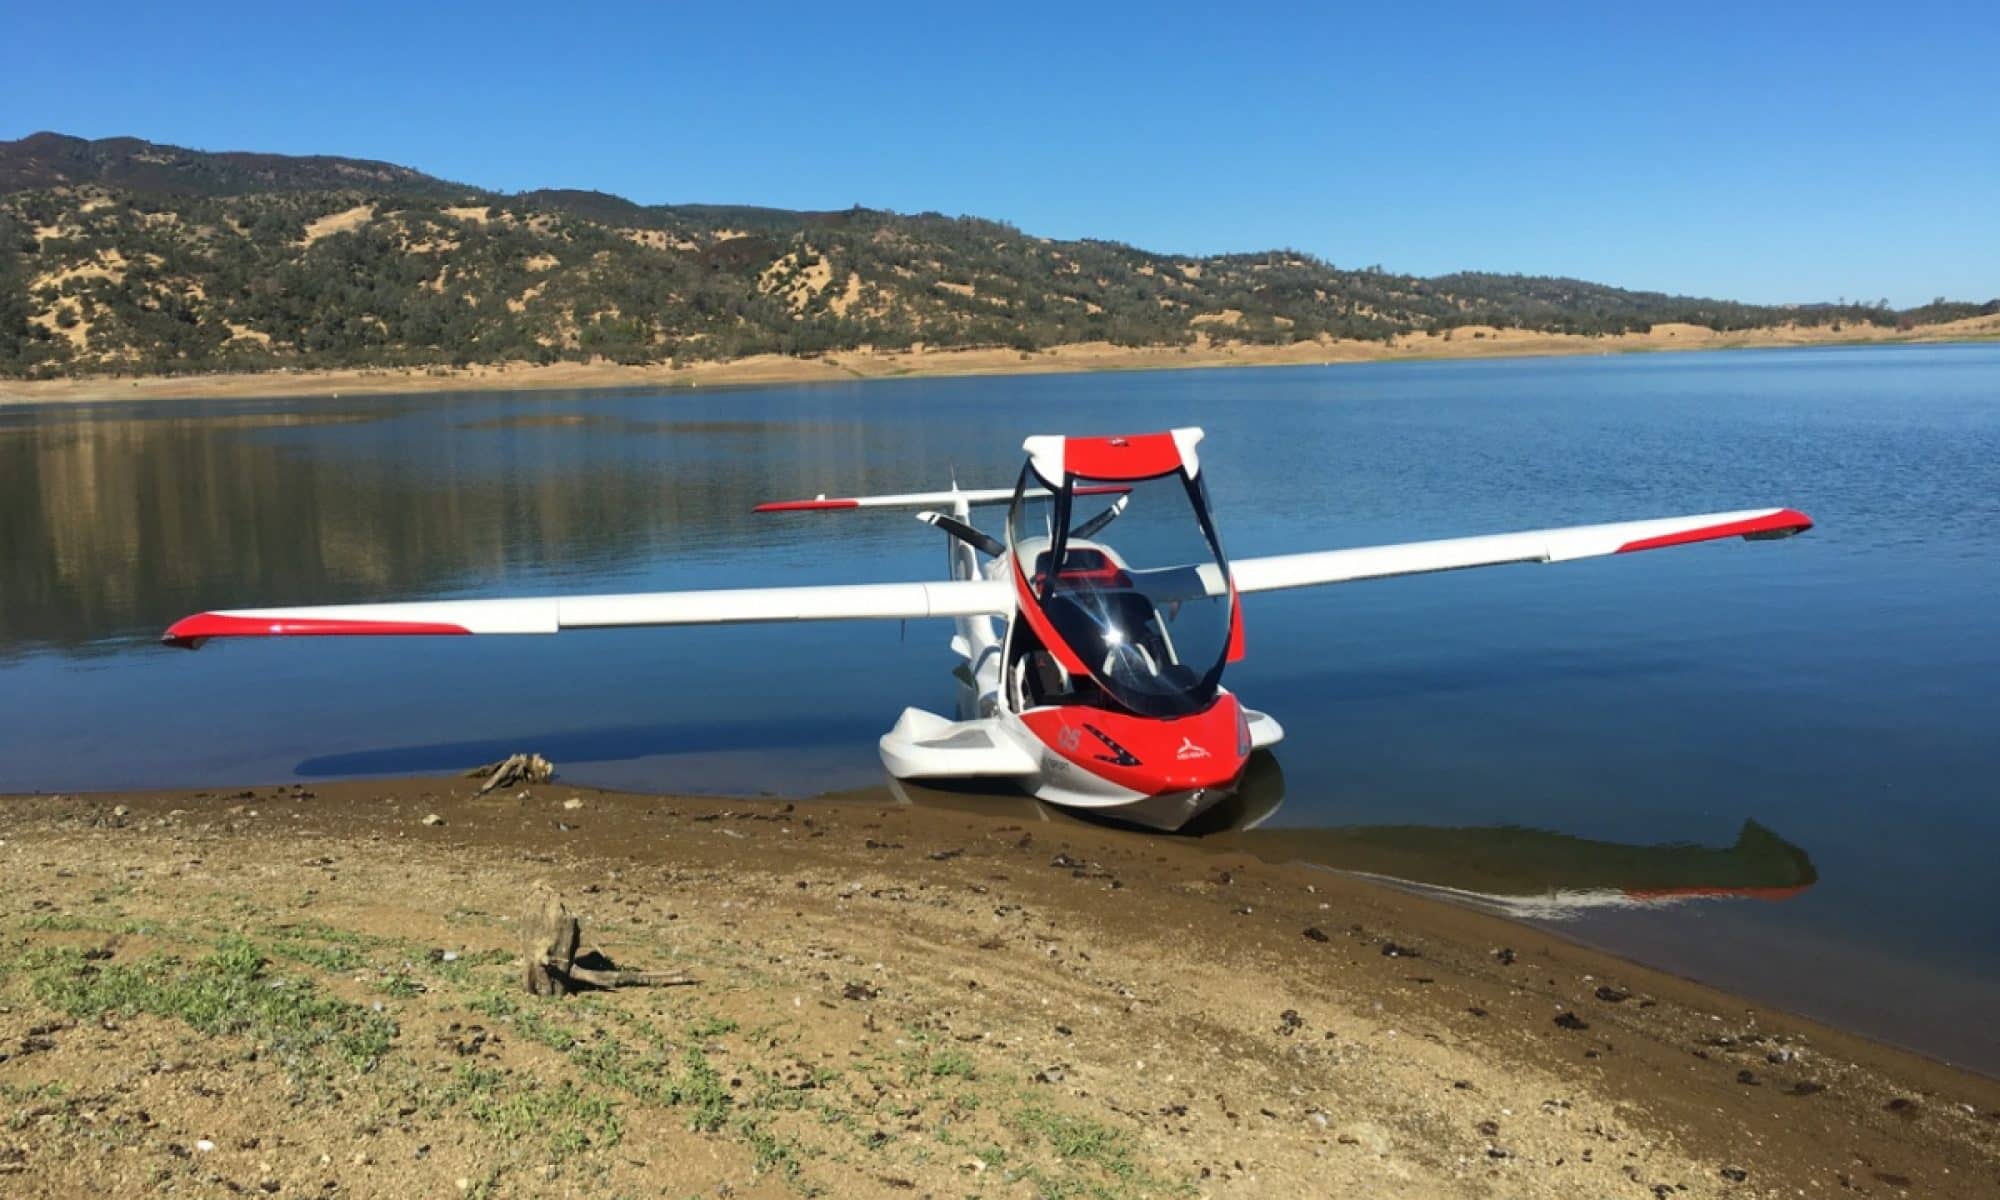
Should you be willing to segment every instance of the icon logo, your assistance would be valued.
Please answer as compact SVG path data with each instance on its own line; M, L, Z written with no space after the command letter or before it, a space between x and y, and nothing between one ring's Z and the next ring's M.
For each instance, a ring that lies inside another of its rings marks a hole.
M1184 761L1211 757L1210 752L1204 748L1192 742L1191 738L1184 736L1182 744L1176 752L1176 759Z
M1075 726L1064 725L1058 735L1057 741L1060 748L1065 751L1075 751L1080 744L1081 735Z

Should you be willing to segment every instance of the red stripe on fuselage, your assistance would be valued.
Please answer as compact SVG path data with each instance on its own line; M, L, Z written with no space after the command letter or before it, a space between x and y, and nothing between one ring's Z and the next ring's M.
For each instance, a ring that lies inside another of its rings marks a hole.
M1072 675L1088 676L1091 672L1076 651L1060 636L1043 610L1019 564L1018 557L1010 554L1014 561L1014 576L1018 611L1044 647Z
M469 635L472 631L460 625L442 623L323 619L254 618L203 612L183 619L168 628L162 640L167 644L193 647L210 638L253 636L384 636L407 635Z
M1791 509L1784 509L1767 516L1677 532L1623 544L1615 553L1625 553L1738 536L1799 533L1812 528L1813 522L1807 514Z

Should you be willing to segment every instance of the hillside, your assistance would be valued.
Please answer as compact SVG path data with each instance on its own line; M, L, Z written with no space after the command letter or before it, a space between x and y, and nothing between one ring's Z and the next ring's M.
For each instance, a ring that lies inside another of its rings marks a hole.
M1199 257L1156 254L1103 240L1049 241L988 219L866 210L816 212L715 205L644 206L603 193L556 188L503 196L389 164L344 158L201 152L125 138L94 141L39 134L0 145L0 375L20 376L595 360L635 363L729 359L760 353L807 355L860 348L1009 347L1025 351L1088 341L1137 346L1373 339L1471 326L1598 335L1644 330L1663 322L1736 330L1789 325L1914 325L2000 311L2000 304L1936 304L1898 313L1883 306L1766 307L1619 289L1575 280L1466 273L1430 278L1342 268L1291 250Z

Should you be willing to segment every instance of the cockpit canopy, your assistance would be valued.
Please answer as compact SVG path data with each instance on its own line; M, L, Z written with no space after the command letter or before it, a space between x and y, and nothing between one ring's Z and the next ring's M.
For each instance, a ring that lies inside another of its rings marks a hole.
M1141 715L1168 717L1203 711L1214 701L1230 647L1233 619L1227 564L1213 530L1204 487L1187 454L1153 454L1140 468L1167 468L1145 477L1128 477L1118 470L1117 455L1108 464L1084 454L1069 454L1069 465L1106 471L1100 476L1065 468L1057 480L1037 472L1051 457L1037 454L1023 471L1009 515L1009 549L1031 602L1068 653L1072 672L1079 663L1110 701ZM1122 442L1126 439L1070 439L1071 443Z

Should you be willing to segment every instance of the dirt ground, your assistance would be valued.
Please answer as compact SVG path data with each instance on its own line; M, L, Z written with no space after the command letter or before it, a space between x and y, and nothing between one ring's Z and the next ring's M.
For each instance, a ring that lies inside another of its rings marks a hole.
M1871 326L1795 326L1724 332L1686 324L1663 324L1647 332L1602 337L1486 327L1459 328L1444 335L1414 334L1383 342L1327 339L1280 346L1213 344L1203 340L1189 347L1132 347L1101 343L1070 344L1030 353L1007 349L844 351L814 358L768 355L686 365L622 365L606 361L538 365L521 362L450 368L367 368L129 377L94 376L34 381L0 379L0 403L295 396L483 390L530 390L637 387L685 387L832 382L919 376L1042 374L1108 370L1155 370L1480 357L1504 357L1984 340L2000 337L2000 315L1901 329Z
M464 780L408 780L207 793L0 798L0 1195L587 1196L1368 1197L1993 1196L2000 1193L2000 1085L1644 969L1520 926L1339 875L1179 840L1057 821L904 806L879 796L800 804L622 795L548 784L476 800ZM694 984L537 999L521 989L516 925L536 879L561 888L591 943L621 966L687 972Z

